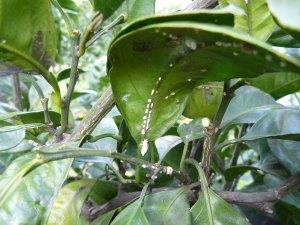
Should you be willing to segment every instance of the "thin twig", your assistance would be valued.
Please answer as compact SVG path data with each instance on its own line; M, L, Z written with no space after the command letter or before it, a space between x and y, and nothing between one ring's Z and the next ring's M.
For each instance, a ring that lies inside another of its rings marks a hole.
M21 111L23 110L22 103L22 95L20 85L19 75L17 74L13 74L12 77L12 84L13 100L14 104L17 109Z
M89 47L100 37L108 32L117 25L124 22L125 18L126 17L122 14L119 16L113 21L108 25L101 29L95 31L95 33L92 38L88 41L86 43L85 48L87 48Z
M71 65L69 87L68 85L67 93L62 102L61 124L61 128L59 130L59 135L63 134L68 128L69 118L69 112L72 95L74 91L75 86L79 77L78 74L78 70L79 58L80 58L77 54L79 47L80 37L80 33L76 31L75 37L73 41L73 53Z

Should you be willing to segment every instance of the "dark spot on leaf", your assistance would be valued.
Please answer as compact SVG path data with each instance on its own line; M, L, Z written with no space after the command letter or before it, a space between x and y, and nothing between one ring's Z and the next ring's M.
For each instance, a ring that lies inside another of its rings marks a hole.
M252 52L253 48L252 46L246 43L244 43L243 46L243 50L246 52Z
M133 41L133 45L132 49L135 51L142 52L150 51L153 50L153 46L151 42L149 41Z
M33 38L32 45L32 54L36 60L37 60L47 68L48 68L53 64L53 60L49 57L47 56L45 51L44 50L44 37L42 31L38 31L34 36Z

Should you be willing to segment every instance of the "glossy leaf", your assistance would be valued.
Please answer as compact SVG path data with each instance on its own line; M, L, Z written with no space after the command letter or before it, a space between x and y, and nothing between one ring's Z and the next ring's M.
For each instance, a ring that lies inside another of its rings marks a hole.
M20 129L18 130L12 131L0 133L0 151L2 151L10 149L16 146L22 142L24 140L25 136L25 129Z
M299 48L300 46L300 41L297 40L280 28L278 28L278 29L274 31L270 38L269 37L268 42L272 45L281 47L294 48Z
M18 158L14 161L12 163L0 178L1 185L0 194L1 198L0 209L0 224L9 224L10 221L17 221L21 224L45 224L48 219L49 213L56 196L68 173L70 167L73 160L71 159L62 160L44 164L33 170L31 170L41 163L36 154L29 153ZM56 149L60 146L52 145L51 149ZM14 216L19 214L18 219ZM45 146L45 150L50 148Z
M167 22L174 21L172 22L179 21L177 22L184 21L196 22L207 23L211 23L219 25L223 25L234 26L234 18L233 14L237 12L227 8L221 9L212 9L210 10L200 9L195 12L191 11L187 13L188 12L183 12L166 15L156 15L144 18L139 19L139 20L129 24L120 31L116 38L126 34L139 28L141 28L147 25L154 25L154 24Z
M32 123L44 123L44 111L31 111L29 112L13 112L4 114L0 114L0 120L4 120L13 119L19 120L23 123L27 124ZM50 116L54 126L57 127L60 123L60 115L57 113L53 111L49 111Z
M111 211L103 215L102 215L90 224L93 225L109 225L110 222L115 213L116 210L112 210L114 211Z
M126 17L127 22L131 21L140 17L144 17L145 16L154 14L155 8L155 0L114 0L110 1L102 0L93 0L93 4L94 8L102 13L104 17L104 19L106 19L112 16L117 15L124 14Z
M256 165L256 167L268 173L269 174L274 174L278 175L283 176L283 177L288 175L285 170L281 165L270 149L267 139L257 139L259 140L245 142L249 147L255 151L256 151L259 156L259 161Z
M188 117L191 118L197 118L206 117L212 119L210 120L214 119L214 118L218 111L221 102L223 97L223 83L219 82L214 82L216 83L212 83L205 85L199 86L194 89L188 102L183 114Z
M151 140L163 134L176 121L183 110L190 92L197 84L240 77L254 77L266 71L297 70L299 62L285 57L264 44L253 39L239 34L228 28L204 24L169 22L144 27L118 38L110 48L109 57L112 66L109 72L116 101L125 119L134 138L140 143L143 127L148 126L145 138ZM266 54L273 59L272 63L265 58ZM150 121L146 122L150 117L145 114L151 112ZM203 35L197 35L198 31Z
M224 127L236 123L236 124L243 123L253 123L255 122L266 113L268 113L271 109L278 108L282 108L271 96L263 92L256 88L249 86L244 86L235 91L235 95L231 100L226 110L221 123L220 127Z
M77 224L81 211L83 205L85 200L89 194L96 181L94 180L79 180L74 182L73 182L66 185L60 190L54 203L50 213L49 219L47 223L49 225L59 224L62 225L70 225Z
M150 224L162 224L183 225L181 224L190 225L191 223L191 219L189 211L189 205L187 201L186 190L183 188L172 191L165 191L150 195L146 196L144 200L143 209L146 216Z
M155 141L155 145L157 149L157 153L158 151L160 161L162 161L169 152L171 150L176 146L178 146L181 142L182 144L182 140L180 137L172 135L167 135L156 139Z
M246 134L240 139L248 141L250 140L254 140L262 138L270 138L272 137L293 140L299 140L300 134L300 127L294 125L299 124L300 120L300 110L296 109L288 108L281 108L283 109L278 109L270 111L269 113L265 115L256 122Z
M194 119L187 124L185 123L179 125L178 128L178 133L184 142L188 142L204 137L204 132L202 123L202 119Z
M279 139L269 139L268 142L270 148L273 153L283 166L289 170L292 174L297 172L300 171L300 143L299 141L277 140Z
M72 69L68 68L70 69L66 69L60 72L57 76L57 81L61 81L69 78L70 76L70 70ZM80 69L78 69L78 74L81 74L85 72L84 70Z
M261 40L267 40L270 36L275 28L275 24L271 15L269 11L268 6L266 0L227 0L227 2L236 6L243 10L243 14L235 17L235 27L240 30L245 32Z
M49 211L57 193L66 177L66 168L70 160L66 160L64 161L59 161L45 164L34 170L24 177L12 175L6 178L15 181L14 186L10 188L10 193L5 195L5 197L1 202L0 223L4 224L8 224L12 221L17 221L21 224L45 224L48 218ZM20 158L26 158L24 155ZM27 163L32 163L31 161ZM18 203L22 202L22 204Z
M37 165L38 161L34 154L29 154L18 158L15 160L13 162L5 171L0 177L0 207L2 208L6 200L9 199L10 194L12 194L17 186L21 182L23 177L33 166ZM1 217L1 213L3 217L3 215L0 210L0 219Z
M256 172L260 170L259 168L252 166L243 165L239 165L237 166L233 166L229 168L224 171L224 175L227 182L231 182L236 178L240 176L238 175L243 175L244 173L248 171L252 171Z
M27 129L35 129L40 128L45 126L44 124L40 123L33 123L31 124L26 124L18 125L14 125L2 127L0 129L0 134L3 133L15 131Z
M193 88L201 83L212 81L225 80L240 77L254 77L267 71L298 70L299 62L284 56L273 50L268 46L251 38L239 34L228 28L204 24L171 22L153 25L139 29L118 39L110 48L109 57L112 66L109 72L116 102L129 127L131 133L138 143L143 139L153 140L168 130L176 121L184 109L187 100ZM266 54L273 59L272 63L265 59ZM147 130L145 136L143 130Z
M299 12L300 8L300 1L288 0L283 1L279 0L267 0L269 8L275 20L278 24L280 26L286 31L292 35L297 39L300 40L300 26L298 22L300 20L300 16Z
M286 95L294 93L300 90L300 78L299 74L293 73L271 73L269 74L265 74L256 78L250 79L246 79L246 80L250 85L258 88L265 92L271 94L274 98L278 99Z
M44 68L48 68L52 63L53 58L56 54L57 44L57 38L54 20L51 14L50 1L35 1L33 2L29 0L20 1L16 0L3 0L0 4L0 36L1 42L0 47L1 55L0 59L1 66L7 66L6 72L10 74L10 70L18 67L23 70L28 71L35 71L40 72L44 66ZM23 34L21 35L15 35L17 34Z
M142 199L140 199L138 200L132 204L131 204L123 210L121 212L113 221L111 224L114 225L150 225L150 224L145 215L141 207L142 201Z
M247 221L247 219L236 210L229 204L219 197L219 196L209 189L208 190L209 198L211 206L213 219L213 225L226 224L227 225L237 225L235 224L244 225L250 225ZM206 204L203 192L198 199L198 200L191 209L191 211L193 218L193 224L198 225L209 224L208 217L208 213L207 209L205 205Z
M74 11L79 11L79 7L75 4L73 0L58 0L59 3L63 8Z
M93 5L94 9L100 11L103 15L104 19L108 18L126 1L124 0L114 0L107 2L109 1L101 0L92 0Z

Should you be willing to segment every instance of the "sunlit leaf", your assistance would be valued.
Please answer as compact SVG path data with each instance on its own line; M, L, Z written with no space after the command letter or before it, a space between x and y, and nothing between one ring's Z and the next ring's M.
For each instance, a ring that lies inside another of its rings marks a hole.
M283 1L279 0L267 0L269 8L276 22L286 31L292 35L297 39L300 40L300 25L298 22L300 19L300 12L299 14L300 6L300 1L288 0Z

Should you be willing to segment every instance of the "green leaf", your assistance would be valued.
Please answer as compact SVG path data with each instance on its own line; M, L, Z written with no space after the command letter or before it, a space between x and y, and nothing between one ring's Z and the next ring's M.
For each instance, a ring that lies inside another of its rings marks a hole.
M50 213L49 219L47 223L49 225L59 224L62 225L71 225L76 224L79 219L81 211L83 205L85 200L89 194L96 181L94 180L89 180L79 180L68 184L63 187L59 192L56 198Z
M215 116L218 111L223 95L223 83L219 82L213 82L215 83L210 83L206 85L199 86L194 89L185 109L183 114L188 117L191 118L197 118L206 117L212 119L214 119Z
M275 30L269 39L268 38L268 43L270 43L272 45L282 47L295 48L299 48L300 46L300 42L284 31L282 29L278 28L276 31Z
M182 224L186 225L190 225L191 221L189 209L189 205L187 201L187 193L186 189L183 188L172 191L165 191L150 195L146 196L144 200L143 210L150 224L163 224L182 225Z
M139 19L139 20L129 24L121 30L115 39L130 32L143 27L147 25L154 25L154 24L167 22L174 21L172 22L179 21L177 22L185 21L196 22L207 23L211 23L219 25L223 25L234 26L234 18L233 13L236 13L236 11L230 10L225 8L223 9L216 9L206 10L202 9L195 12L191 11L192 12L183 12L166 15L157 15Z
M20 130L29 129L35 129L45 127L45 125L40 123L34 123L30 124L14 125L2 127L0 129L0 134L8 132L16 131Z
M29 112L15 112L3 114L0 114L0 120L4 120L13 119L19 120L23 123L27 124L32 123L44 123L44 111L31 111ZM56 127L60 125L60 114L57 114L59 113L53 111L49 111L50 116L54 126Z
M246 142L246 143L249 147L255 151L256 151L259 156L259 161L256 166L258 168L270 174L278 175L282 176L286 176L288 175L277 159L271 151L267 139L258 139L260 140L250 141Z
M275 20L278 24L280 26L298 40L300 40L300 25L298 21L300 20L300 12L299 14L300 6L300 1L288 0L283 1L279 0L267 0L269 8Z
M58 0L59 3L63 8L74 11L79 11L79 7L75 4L73 0Z
M192 224L199 225L205 224L212 225L224 224L229 225L241 224L244 225L251 225L247 221L245 217L244 217L236 211L226 202L222 199L209 188L207 182L206 177L202 168L196 160L192 159L188 159L186 162L193 165L197 169L199 176L199 180L201 183L201 193L198 200L191 209L192 217Z
M270 137L279 138L293 140L299 140L300 134L300 127L294 125L299 124L300 120L300 110L291 108L281 108L283 109L278 109L270 111L256 122L250 129L246 134L240 139L246 141L254 140L262 138L272 138Z
M123 210L121 212L113 221L111 224L114 225L150 225L149 221L147 219L141 207L142 201L142 199L140 199L131 204L128 206Z
M269 139L268 142L270 148L273 153L281 164L293 174L299 171L300 171L300 163L299 165L300 159L300 150L299 152L300 146L300 142L296 141L281 140L275 139Z
M259 168L253 166L243 165L239 165L237 166L233 166L229 168L224 171L224 175L227 182L231 182L240 175L242 175L246 172L248 171L252 171L256 172L260 170Z
M185 143L198 139L204 137L204 132L202 123L202 119L194 119L187 124L185 123L179 125L178 128L178 133L182 139Z
M254 37L264 41L268 39L274 30L275 28L275 24L270 13L267 5L266 0L227 0L227 2L236 6L243 10L243 14L235 16L235 28L236 28L249 34Z
M27 55L32 57L47 68L51 65L51 61L56 54L57 44L57 35L53 17L51 13L50 2L48 1L35 1L33 2L29 0L20 1L16 0L2 0L0 4L0 27L1 25L0 38L4 46L10 46ZM29 62L19 57L13 56L8 53L0 56L2 63L8 62L27 70L31 70L36 69ZM9 10L13 8L15 10ZM20 34L22 35L15 35Z
M177 146L182 143L182 138L181 138L177 136L171 135L167 135L156 139L155 141L155 145L158 153L159 155L159 161L161 162L166 156L169 152Z
M17 159L13 161L5 171L0 177L0 207L2 210L6 200L9 200L10 195L14 192L16 188L20 183L21 182L23 177L31 168L39 163L39 160L37 159L35 154L28 154L17 158ZM0 222L2 217L5 214L0 212Z
M10 149L18 145L23 141L25 137L25 133L26 129L22 128L24 129L20 129L13 131L6 132L0 133L0 151L2 151ZM0 129L2 129L1 127Z
M265 72L284 71L299 71L300 64L297 60L287 57L275 51L269 46L250 37L242 35L229 28L189 22L170 22L143 27L116 39L109 50L109 60L111 67L109 71L114 96L120 111L124 117L133 137L139 143L144 139L153 140L166 132L177 120L182 113L192 89L202 83L204 84L213 81L221 81L241 77L255 77ZM272 58L272 63L265 58Z
M16 0L2 0L0 3L0 41L0 75L4 75L21 72L21 71L32 72L36 72L44 76L44 77L58 93L59 88L54 76L48 72L47 68L50 67L57 52L57 37L55 25L53 17L51 13L50 1L35 1L33 2L29 0L20 1Z
M69 68L67 69L66 69L62 71L58 74L56 79L58 80L56 81L61 81L69 78L70 77L70 73L71 69ZM81 74L85 72L84 70L80 69L78 69L78 74Z
M12 221L16 220L21 224L45 224L49 217L50 210L58 192L66 178L70 167L73 161L72 159L60 160L44 164L40 166L41 161L37 154L30 153L16 159L8 168L0 178L0 194L1 198L0 205L1 210L0 213L0 224L8 224ZM60 144L44 147L44 151L59 149ZM71 143L71 146L78 145L75 143ZM17 219L15 215L19 215ZM17 203L22 202L22 205ZM34 169L37 165L38 168Z
M105 19L112 17L117 17L113 15L117 15L124 14L127 18L126 22L128 22L136 19L140 17L144 17L145 16L154 14L155 8L155 0L114 0L110 1L102 0L93 0L93 4L94 8L102 13Z
M111 211L103 215L102 215L90 224L93 225L109 225L110 222L115 213L116 210L112 210L114 211Z
M247 123L254 123L266 113L273 109L283 107L276 103L276 102L270 95L263 92L256 88L249 86L244 86L235 91L235 96L231 100L226 110L221 123L220 127L228 126L232 124Z
M268 73L270 74L265 74L253 79L246 79L246 80L250 85L258 88L265 92L271 94L274 98L278 99L286 95L294 93L300 90L300 78L299 74L293 73Z
M220 225L218 224L235 225L237 224L242 225L250 225L247 221L247 219L236 210L229 204L219 197L219 196L209 189L208 188L208 192L210 204L212 210L212 214L213 222L211 225ZM208 217L208 213L205 200L204 195L202 192L198 200L191 209L191 211L193 218L193 223L194 225L198 225L209 224Z
M104 19L106 19L110 17L118 8L122 6L122 4L126 1L124 0L114 0L110 1L100 0L92 0L93 5L94 9L101 12L103 16Z
M17 162L13 162L8 169L10 172L6 172L0 177L1 186L4 185L5 189L9 189L8 193L1 192L0 194L1 198L0 224L8 224L12 221L17 221L21 224L45 224L48 218L49 213L56 195L66 177L71 160L58 161L45 164L32 171L24 177L24 176L30 169L36 167L36 158L30 159L30 155L19 157ZM14 165L19 166L18 171L16 171ZM14 183L8 187L8 181ZM25 163L21 162L27 159ZM22 202L22 204L18 203Z

